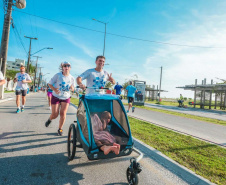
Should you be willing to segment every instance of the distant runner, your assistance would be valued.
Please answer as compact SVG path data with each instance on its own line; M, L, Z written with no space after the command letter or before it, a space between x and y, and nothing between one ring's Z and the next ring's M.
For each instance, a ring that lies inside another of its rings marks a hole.
M5 80L3 75L1 71L0 72L0 86L5 84L6 82L6 80Z
M119 95L121 98L120 94L121 96L121 92L123 88L121 85L120 86L118 82L117 82L114 88L116 91L116 95Z
M132 112L134 112L135 108L135 107L132 106L132 104L134 100L135 92L137 92L137 89L132 85L132 81L128 82L130 83L130 85L126 87L127 94L128 100L128 105L129 103L127 113L129 113L130 108L132 108Z
M105 57L103 56L97 56L96 59L95 64L96 62L96 68L89 69L87 70L83 73L77 77L77 83L81 89L85 90L86 87L94 87L98 88L105 87L106 82L109 81L113 84L115 84L115 80L112 78L112 74L108 75L110 74L104 70L103 69L105 61ZM94 93L95 91L95 89L87 89L86 92L86 94ZM86 86L83 83L82 85L82 80L86 80L85 79L87 80Z
M51 104L52 94L53 90L50 88L48 84L47 85L47 94L49 107L50 111L51 109Z
M16 113L19 113L20 111L20 96L22 93L22 101L21 112L25 111L24 110L24 108L26 100L26 96L28 87L28 83L31 83L32 81L29 75L30 74L25 73L25 68L22 64L20 68L20 73L17 73L14 79L14 83L17 82L17 85L15 90L16 98L17 109Z
M62 71L54 75L51 79L48 84L51 89L53 90L51 102L52 112L48 120L46 121L45 126L48 127L52 121L52 120L57 118L60 111L60 117L59 124L58 135L62 136L63 132L62 128L65 122L66 118L66 114L69 106L70 101L70 97L71 95L69 90L74 91L75 84L75 80L73 76L70 73L71 68L71 64L70 63L65 61L60 66L60 70Z

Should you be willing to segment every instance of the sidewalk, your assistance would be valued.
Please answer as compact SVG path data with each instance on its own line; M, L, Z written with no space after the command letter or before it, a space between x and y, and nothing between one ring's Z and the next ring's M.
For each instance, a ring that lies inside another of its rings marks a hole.
M4 98L2 99L0 99L0 104L4 102L9 101L15 99L16 95L15 97L15 92L12 92L8 93L4 93Z
M225 111L204 109L194 108L189 107L185 108L178 107L174 106L169 106L161 105L157 104L145 103L145 106L153 108L155 108L159 109L172 111L181 113L193 115L197 116L210 118L215 119L223 120L226 121L226 113Z
M194 108L189 107L185 108L183 108L175 106L171 106L161 105L157 104L145 103L145 106L158 109L166 110L176 112L187 114L203 117L205 117L215 119L226 121L226 112L224 111L217 110L213 110ZM124 103L128 103L128 101L124 99L123 102Z

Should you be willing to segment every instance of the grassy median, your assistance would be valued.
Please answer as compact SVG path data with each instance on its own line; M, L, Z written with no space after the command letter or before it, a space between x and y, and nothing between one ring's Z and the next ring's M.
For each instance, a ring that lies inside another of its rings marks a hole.
M173 115L187 118L203 121L209 122L215 124L223 125L226 126L226 121L215 119L204 117L197 116L193 115L187 114L171 111L160 109L153 108L145 106L135 106L135 107L144 109L153 111L160 112Z
M194 138L190 136L188 136L171 131L151 124L147 122L138 120L133 118L129 118L132 134L136 138L140 140L163 153L167 156L193 171L197 174L209 180L214 183L221 184L226 184L226 149L220 147Z

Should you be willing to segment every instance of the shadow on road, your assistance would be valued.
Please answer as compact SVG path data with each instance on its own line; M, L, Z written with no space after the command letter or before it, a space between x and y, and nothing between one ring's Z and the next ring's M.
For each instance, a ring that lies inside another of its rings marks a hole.
M62 153L55 154L48 154L36 155L20 156L5 158L1 158L0 161L1 166L0 181L2 185L15 184L21 184L25 185L36 184L68 184L79 185L78 181L83 179L83 174L78 173L73 170L74 166L68 165L68 160L66 156Z

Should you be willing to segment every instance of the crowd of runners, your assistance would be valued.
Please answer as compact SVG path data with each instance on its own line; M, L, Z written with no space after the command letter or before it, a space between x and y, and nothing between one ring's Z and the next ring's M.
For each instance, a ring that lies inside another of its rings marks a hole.
M105 87L106 83L111 82L114 86L115 94L120 96L123 88L117 81L117 85L111 74L104 70L105 58L104 56L97 56L95 61L96 67L85 71L75 79L70 73L72 67L71 63L66 61L60 64L60 72L56 73L47 84L47 93L49 109L52 111L45 124L47 128L55 118L56 119L60 114L60 116L58 131L58 135L63 135L63 129L62 129L66 119L66 115L70 102L71 92L74 92L76 88L76 83L79 88L86 91L86 94L94 93L95 89L98 88ZM17 105L16 113L24 112L25 108L26 99L28 84L32 82L31 78L28 73L25 73L25 66L21 65L20 68L20 72L15 75L14 82L18 82L17 83L15 91L16 97L16 107ZM131 83L124 89L127 93L128 101L129 106L127 112L128 114L131 108L134 113L134 108L132 104L134 100L136 89L132 84L132 82L128 82ZM1 72L0 73L0 85L6 84L6 82ZM82 82L86 79L86 85ZM20 101L22 95L22 105ZM91 87L93 88L86 88Z

